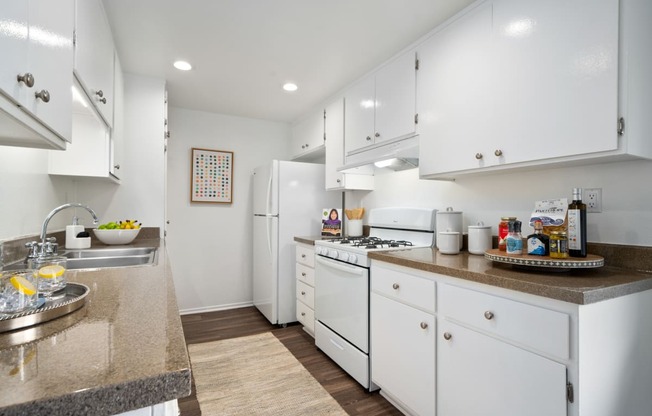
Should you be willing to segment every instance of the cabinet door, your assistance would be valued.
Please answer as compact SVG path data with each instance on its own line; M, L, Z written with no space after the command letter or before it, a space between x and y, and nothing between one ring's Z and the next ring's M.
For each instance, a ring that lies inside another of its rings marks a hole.
M28 62L29 7L29 3L25 1L19 1L15 2L3 2L2 8L0 12L0 18L7 27L0 31L0 51L2 54L2 65L0 65L0 89L5 95L22 104L24 102L27 92L34 90L22 82L18 82L17 77L22 76L31 71Z
M415 66L416 56L415 51L411 51L398 57L383 67L376 73L375 84L375 143L407 135L414 134L415 130L416 80L416 70Z
M83 87L92 99L94 104L107 123L111 128L113 123L113 91L114 51L111 30L107 20L100 0L85 0L76 2L76 18L75 27L76 39L74 61L74 70Z
M444 320L440 318L437 339L437 415L444 416L525 415L532 416L562 416L567 414L566 389L566 369L564 365Z
M505 138L504 156L512 162L536 160L617 149L617 86L619 1L615 0L594 1L590 0L569 1L557 0L543 2L535 0L498 0L493 2L493 35L496 84L501 88L496 95L494 118L496 122L494 131Z
M492 133L494 89L492 79L491 60L492 8L490 3L483 3L437 32L418 48L420 67L418 74L419 93L417 99L419 116L420 152L420 174L425 175L484 167L488 163L494 163L488 153L493 140L500 140L500 136Z
M30 69L33 73L35 82L32 93L28 94L25 105L26 109L68 141L71 141L72 131L72 85L74 9L74 0L29 0L30 18L29 52ZM36 98L35 93L48 94L48 97Z
M109 173L118 179L121 177L124 151L126 146L124 140L124 84L121 66L118 56L115 53L114 80L114 121L113 128L111 132L111 152L109 166Z
M306 118L293 126L292 129L292 147L291 151L293 156L298 156L315 150L324 144L324 116L323 111L315 111Z
M372 381L415 413L421 415L435 415L435 321L434 316L372 292L371 297L371 322L370 327L372 371Z
M336 170L344 164L344 99L338 99L327 106L325 110L325 124L324 129L326 142L325 157L325 185L326 189L337 189L343 186L344 174Z
M345 115L344 119L345 125L344 134L345 146L345 156L350 152L360 149L374 143L374 130L375 90L375 80L373 75L367 77L360 81L345 92Z

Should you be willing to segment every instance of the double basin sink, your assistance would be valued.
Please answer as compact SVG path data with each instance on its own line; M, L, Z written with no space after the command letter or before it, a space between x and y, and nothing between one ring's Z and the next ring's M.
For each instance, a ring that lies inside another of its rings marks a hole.
M97 248L66 250L57 254L67 258L67 269L85 269L108 268L153 265L157 264L158 256L158 251L156 247L123 247L119 248ZM24 267L25 262L21 261L4 267L6 269L19 269Z

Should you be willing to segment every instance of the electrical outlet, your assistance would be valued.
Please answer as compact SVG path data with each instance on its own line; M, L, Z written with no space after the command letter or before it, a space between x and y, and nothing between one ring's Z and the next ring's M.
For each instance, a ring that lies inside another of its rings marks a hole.
M586 204L588 213L602 213L602 188L586 188L583 192L583 202Z

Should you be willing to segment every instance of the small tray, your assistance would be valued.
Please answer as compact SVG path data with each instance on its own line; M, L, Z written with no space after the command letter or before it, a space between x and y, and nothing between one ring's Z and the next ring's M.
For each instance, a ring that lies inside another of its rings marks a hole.
M70 313L80 308L85 304L86 298L90 290L87 286L77 283L68 283L62 293L52 300L47 300L39 307L14 314L0 315L0 333L34 325L52 320Z
M562 259L552 258L548 256L541 256L522 254L524 255L509 255L504 252L497 249L486 250L484 255L486 259L498 262L510 264L524 268L541 269L558 269L558 271L565 271L573 269L577 269L596 268L604 266L604 258L600 256L589 254L584 258L571 257Z

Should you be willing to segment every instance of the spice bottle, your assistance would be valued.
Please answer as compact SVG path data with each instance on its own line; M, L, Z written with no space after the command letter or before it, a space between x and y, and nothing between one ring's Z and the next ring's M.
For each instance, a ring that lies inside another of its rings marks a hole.
M507 254L522 254L523 248L523 244L521 232L521 221L515 220L509 222L508 229L508 234L506 238L506 250Z
M506 251L506 243L505 238L507 237L509 230L509 221L515 221L517 217L501 217L501 220L498 226L498 247L500 251Z
M535 220L533 226L534 224L534 233L527 237L527 253L531 255L536 255L545 256L549 255L549 237L543 233L543 225L541 220Z

